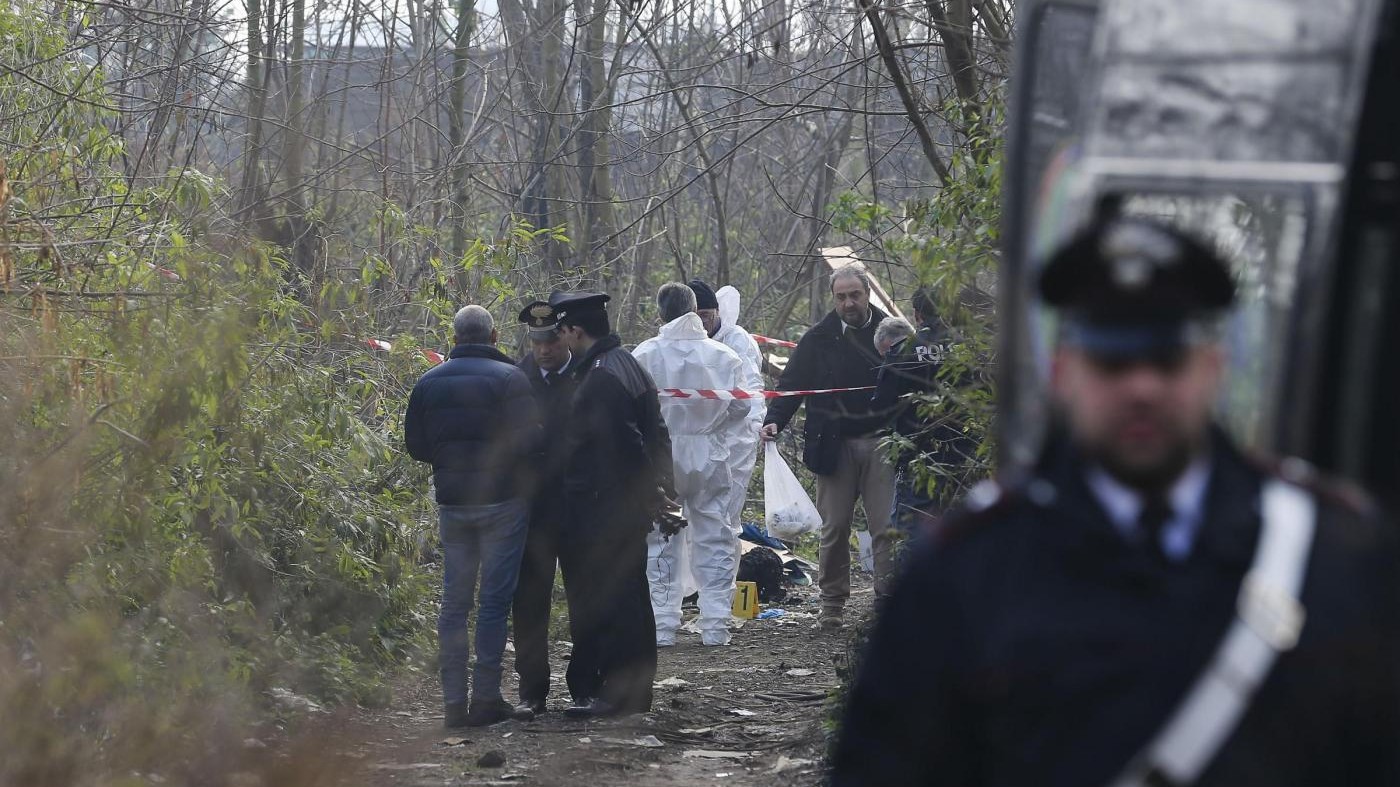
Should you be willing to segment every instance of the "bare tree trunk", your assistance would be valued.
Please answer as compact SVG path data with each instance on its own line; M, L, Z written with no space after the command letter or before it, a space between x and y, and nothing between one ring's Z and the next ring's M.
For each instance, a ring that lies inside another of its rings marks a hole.
M286 183L287 220L296 265L303 274L314 281L314 265L315 245L311 236L304 187L304 174L303 165L307 141L305 131L305 70L306 0L291 0L292 19L289 44L288 92L286 122L287 133L284 156L284 175Z
M606 5L596 11L591 0L576 0L574 8L576 24L583 34L582 66L579 70L579 108L584 114L580 119L577 134L578 145L577 160L579 184L578 218L573 236L576 258L586 266L594 259L594 240L595 236L597 147L600 135L594 121L596 115L597 91L602 81L602 52L603 41L601 24L606 21Z
M716 281L727 283L730 279L730 268L726 209L719 187L719 172L707 148L701 131L690 107L672 76L672 72L662 53L649 36L643 36L656 60L667 89L682 116L682 121L692 137L703 168L706 189L711 199L711 204L716 226Z
M780 305L772 324L772 330L780 331L795 308L805 286L810 286L810 315L812 323L818 318L826 306L817 283L822 279L816 275L821 239L827 227L826 208L831 199L835 181L835 172L839 168L844 151L849 144L854 118L852 114L846 113L829 139L813 190L811 213L809 219L809 237L804 253L805 259L791 289Z
M980 103L976 65L972 47L972 17L970 0L948 0L946 14L943 0L926 0L929 17L943 44L943 51L959 99L974 113L978 110Z
M941 184L950 180L947 166L938 152L931 134L923 118L923 111L912 91L896 58L894 48L874 0L857 0L871 28L877 48L904 107L907 116L914 128L925 157L939 178Z
M524 96L530 131L528 165L520 191L520 212L536 228L557 226L564 209L556 211L553 204L562 198L562 152L560 148L560 109L565 106L564 83L561 73L563 26L567 0L541 0L533 10L520 5L520 0L500 0L499 5L512 51L521 52L515 76ZM543 251L552 269L562 270L569 251L565 244L549 241Z
M258 200L262 155L262 137L266 98L263 53L264 43L261 25L262 0L247 0L247 39L248 55L245 87L248 97L246 116L247 129L243 165L243 171L238 208L240 212L250 211Z
M450 251L454 262L462 259L466 251L468 190L468 171L465 152L466 97L466 73L469 60L469 43L475 27L475 0L457 0L457 23L454 40L449 109L449 125L450 165L452 188L452 229Z
M166 67L156 98L155 113L148 128L146 138L137 159L137 170L141 169L143 164L148 164L155 170L163 169L157 161L160 144L171 116L176 112L180 97L180 89L183 79L186 54L200 29L200 23L204 16L204 2L195 2L188 7L180 9L184 12L184 21L176 32L170 64Z

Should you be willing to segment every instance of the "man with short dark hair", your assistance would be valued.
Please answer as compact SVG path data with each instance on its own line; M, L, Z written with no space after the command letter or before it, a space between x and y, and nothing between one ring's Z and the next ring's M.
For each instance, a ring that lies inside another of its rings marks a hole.
M542 447L530 470L530 522L512 612L521 708L535 714L544 713L550 688L549 649L549 627L561 532L570 518L563 487L565 471L561 452ZM525 326L531 351L518 365L531 383L542 417L547 442L558 438L567 432L575 384L571 374L573 355L557 331L557 315L546 301L533 301L524 307L517 318Z
M648 536L648 571L658 647L674 646L681 621L685 573L693 577L699 596L699 626L703 646L728 645L733 592L740 559L739 528L728 515L732 457L748 430L748 402L667 397L660 406L671 440L675 486L688 526L671 536L657 526ZM691 286L676 282L663 285L656 296L663 324L656 336L641 343L632 353L658 386L665 388L728 390L740 387L743 377L742 361L731 349L709 338L696 308L697 298Z
M521 482L541 438L538 412L525 375L494 346L498 338L490 313L478 305L463 307L454 318L454 346L448 360L422 375L409 396L404 425L407 450L414 459L432 464L438 506L444 587L438 623L439 663L445 706L445 727L481 726L520 716L501 696L502 657L507 637L507 616L515 589L527 528L526 491ZM480 576L475 665L468 705L469 616Z
M649 711L656 668L655 626L646 573L647 536L658 513L674 498L670 439L660 411L655 383L612 331L605 306L609 296L595 293L553 293L549 301L557 315L560 335L576 359L573 373L578 386L573 397L572 414L559 444L565 461L565 494L572 517L561 537L560 556L569 606L573 650L566 678L575 703L565 715L588 718Z
M1400 564L1393 530L1368 503L1323 483L1297 460L1269 468L1244 457L1211 418L1225 365L1214 324L1235 298L1231 271L1212 249L1179 231L1143 219L1107 218L1089 227L1053 254L1039 276L1040 296L1061 318L1050 381L1059 420L1038 463L1006 489L989 482L969 494L970 512L952 518L913 558L880 617L850 694L833 760L832 787L929 785L1159 785L1303 787L1400 784Z
M821 607L819 626L826 630L838 630L843 626L845 604L850 594L850 532L857 500L863 504L874 553L876 595L888 593L894 563L888 529L893 487L893 468L878 449L877 431L884 425L884 417L872 410L870 390L855 390L843 393L775 398L769 402L762 433L765 440L773 440L792 418L801 404L806 401L803 462L817 477L817 506L822 518L819 576ZM870 303L870 276L863 266L856 262L833 271L829 282L836 308L803 335L779 381L778 390L842 389L869 389L876 384L880 358L875 354L874 331L887 315Z

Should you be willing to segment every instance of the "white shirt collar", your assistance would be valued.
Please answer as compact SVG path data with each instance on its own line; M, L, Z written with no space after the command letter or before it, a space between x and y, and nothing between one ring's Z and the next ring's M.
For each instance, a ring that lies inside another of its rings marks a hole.
M571 351L564 365L560 367L557 371L553 372L553 374L562 375L567 371L572 361ZM540 367L539 371L542 379L546 378L552 373Z
M869 327L873 320L874 313L871 307L868 311L868 317L864 324L858 327L858 329L863 329ZM843 331L843 336L851 329L856 326L850 326L844 319L840 319Z
M1189 555L1202 522L1205 497L1212 463L1204 456L1191 463L1169 490L1168 499L1172 509L1172 517L1163 525L1161 537L1163 552L1172 560L1183 560ZM1117 480L1100 467L1095 466L1088 471L1086 482L1115 527L1126 539L1138 538L1138 521L1144 502L1141 494Z

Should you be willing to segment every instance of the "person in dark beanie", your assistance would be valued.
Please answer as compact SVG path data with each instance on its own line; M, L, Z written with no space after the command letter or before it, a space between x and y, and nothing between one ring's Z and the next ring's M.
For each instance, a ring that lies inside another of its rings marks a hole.
M704 281L697 279L693 279L686 285L694 292L696 299L696 310L706 327L707 332L712 339L716 330L711 330L712 324L717 331L719 303L715 291Z
M502 658L507 638L507 622L527 534L527 506L522 481L542 437L537 407L526 377L509 358L496 349L497 334L489 311L471 304L458 311L453 320L455 343L448 360L425 373L410 393L404 423L406 446L412 458L432 464L443 559L443 595L438 622L439 662L445 706L445 727L481 726L521 716L501 695ZM475 594L479 599L475 660L468 703L469 618Z

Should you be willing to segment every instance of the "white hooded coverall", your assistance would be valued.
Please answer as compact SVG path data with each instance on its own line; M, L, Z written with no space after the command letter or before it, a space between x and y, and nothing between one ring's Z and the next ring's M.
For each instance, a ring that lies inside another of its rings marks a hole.
M762 354L757 343L748 332L737 324L740 308L740 294L734 286L726 285L716 292L719 309L721 326L713 338L734 350L744 363L743 389L751 391L761 391L764 387L762 373ZM740 520L750 480L755 467L760 441L759 433L766 410L766 401L762 399L750 400L749 429L734 434L729 463L731 473L730 498L727 508L732 526L737 529L741 528Z
M738 530L729 517L731 475L730 464L735 435L747 429L750 409L747 402L662 397L661 411L671 437L675 485L689 526L667 540L655 529L648 535L648 576L659 645L673 644L684 597L683 564L687 564L698 586L702 642L713 645L727 644L733 591L739 560ZM639 344L633 354L660 388L734 389L744 382L743 363L731 349L708 338L700 317L692 311L662 326L658 336Z

